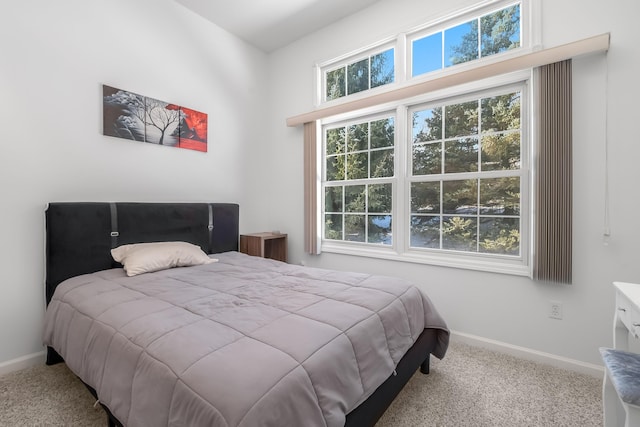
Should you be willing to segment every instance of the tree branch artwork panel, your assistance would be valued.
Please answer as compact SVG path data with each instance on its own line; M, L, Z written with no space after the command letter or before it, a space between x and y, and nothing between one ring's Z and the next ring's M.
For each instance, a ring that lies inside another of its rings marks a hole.
M103 134L109 136L154 144L207 152L208 122L207 114L191 109L109 86L103 84Z

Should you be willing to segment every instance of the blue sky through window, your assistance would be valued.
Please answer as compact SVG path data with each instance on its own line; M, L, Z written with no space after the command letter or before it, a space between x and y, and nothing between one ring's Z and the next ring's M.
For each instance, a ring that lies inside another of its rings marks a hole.
M412 76L414 77L418 75L441 69L442 67L442 34L441 32L413 41L412 58Z
M424 110L415 111L413 114L412 137L414 142L416 140L419 133L424 131L424 134L429 134L430 129L429 128L426 121L428 119L433 119L434 114L432 109L428 109Z

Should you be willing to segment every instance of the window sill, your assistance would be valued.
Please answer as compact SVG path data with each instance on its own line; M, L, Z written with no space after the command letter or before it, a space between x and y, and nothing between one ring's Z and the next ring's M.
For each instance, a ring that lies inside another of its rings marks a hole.
M322 242L321 252L384 259L393 261L406 262L462 269L520 276L531 277L530 267L520 258L505 258L482 254L467 255L463 253L430 253L418 250L409 250L402 252L397 251L391 247L373 247L369 245L345 244L338 242Z

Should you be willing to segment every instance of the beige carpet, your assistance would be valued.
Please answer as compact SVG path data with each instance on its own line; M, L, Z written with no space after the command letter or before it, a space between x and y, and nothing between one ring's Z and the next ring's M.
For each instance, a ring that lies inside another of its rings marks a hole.
M432 359L432 369L429 375L416 374L387 411L376 427L465 426L481 427L564 426L601 426L603 422L601 410L601 380L583 375L526 361L498 353L459 343L452 344L445 360ZM87 390L69 371L63 363L53 366L41 366L12 373L0 378L0 426L106 426L106 417L102 409L93 407L94 400Z
M511 356L463 344L453 343L447 355L442 361L432 358L430 375L415 374L375 427L418 426L520 427L527 426L602 427L602 380L585 375L519 359Z

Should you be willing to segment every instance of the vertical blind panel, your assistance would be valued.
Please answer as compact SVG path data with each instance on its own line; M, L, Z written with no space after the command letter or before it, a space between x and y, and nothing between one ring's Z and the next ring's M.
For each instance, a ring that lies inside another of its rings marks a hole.
M316 122L312 121L304 124L304 242L305 252L312 254L319 254L318 244L317 215L318 215L317 196L317 171L316 146L317 142L316 129Z
M538 95L540 116L539 121L538 161L535 220L536 224L534 274L536 280L564 283L571 283L572 279L572 100L571 59L542 66L538 68L539 91Z

